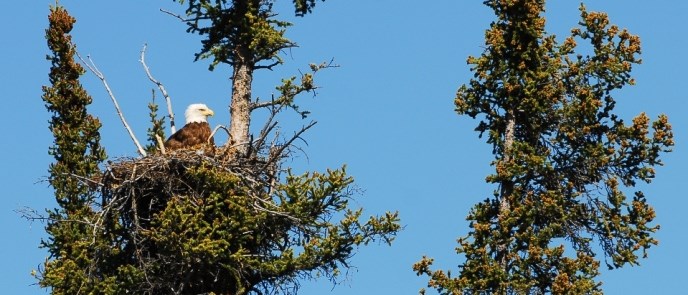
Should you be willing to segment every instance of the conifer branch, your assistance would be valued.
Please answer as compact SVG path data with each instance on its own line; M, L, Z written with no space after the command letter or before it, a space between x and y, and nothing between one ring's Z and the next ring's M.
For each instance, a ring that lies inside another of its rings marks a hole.
M140 155L145 157L147 154L143 148L140 144L126 120L113 93L106 80L103 73L99 70L93 61L90 56L91 55L87 56L88 62L82 58L82 57L77 51L76 54L78 57L94 75L100 79L103 84L115 107L118 115L120 119L132 140L136 146L137 150Z
M147 44L144 44L140 55L140 60L139 60L143 67L149 80L157 86L161 92L166 101L169 116L170 128L171 134L175 134L176 130L174 113L172 107L171 99L165 88L163 84L153 77L148 66L145 61L145 53L147 48Z

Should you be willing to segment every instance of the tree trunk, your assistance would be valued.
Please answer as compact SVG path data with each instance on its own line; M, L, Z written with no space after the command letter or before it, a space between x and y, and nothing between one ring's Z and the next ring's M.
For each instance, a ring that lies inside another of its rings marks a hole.
M230 106L230 139L228 142L239 155L245 155L249 145L250 108L251 94L251 88L253 76L253 66L249 58L244 50L237 50L237 57L234 66L232 94Z
M512 150L515 134L515 117L512 110L508 110L506 116L506 125L504 139L503 156L502 163L508 163L512 161ZM501 197L500 204L500 220L507 209L508 210L510 206L506 197L512 193L513 187L513 182L510 178L509 180L502 180L500 193Z
M508 163L512 161L512 151L515 134L515 125L516 121L513 110L507 110L506 118L506 124L504 138L503 154L502 163ZM509 197L513 192L513 179L509 179L507 180L501 180L500 197L498 220L500 225L508 216L508 212L510 209ZM508 264L508 242L503 235L504 240L502 244L497 245L497 257L498 262L505 273L509 273ZM507 292L506 287L500 290L500 294L506 294ZM505 231L501 227L500 230Z

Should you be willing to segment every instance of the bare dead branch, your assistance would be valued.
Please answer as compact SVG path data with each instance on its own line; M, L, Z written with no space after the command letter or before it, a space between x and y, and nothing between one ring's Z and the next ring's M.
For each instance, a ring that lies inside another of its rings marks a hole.
M69 222L80 223L88 225L94 226L94 224L88 221L72 219L57 219L44 215L40 213L35 209L31 208L27 206L25 206L19 209L15 209L14 212L17 213L24 219L31 222L37 221L42 222Z
M176 132L175 119L170 96L168 94L163 84L153 77L148 66L145 61L145 53L147 48L147 44L144 44L140 55L140 61L147 75L148 79L158 87L166 101L170 126L171 135Z
M293 135L291 139L284 144L278 147L273 154L271 154L269 159L265 163L264 167L267 167L277 161L283 154L286 149L291 146L296 139L300 139L301 134L302 134L309 129L314 126L317 122L312 120L310 123L304 126L297 132Z
M328 62L324 62L318 65L311 65L311 69L315 72L316 72L321 69L330 68L337 68L341 66L339 65L334 63L334 58L333 58Z
M219 129L223 129L229 136L230 132L224 125L219 125L217 126L216 126L209 137L207 141L207 143L209 143L211 138L213 138L216 133Z
M279 61L275 61L267 65L257 65L256 64L255 69L267 69L272 70L273 68L274 67L282 63L282 62L278 60Z
M50 218L41 214L35 209L27 206L24 206L18 209L14 209L13 211L21 216L21 218L25 219L30 222L37 221L45 222L50 220Z
M275 106L279 106L283 103L282 102L281 100L275 100L275 96L273 92L271 95L271 100L269 101L260 101L260 98L256 98L254 102L250 102L249 107L251 112L256 109L268 107L272 107L271 112L273 112L272 116L274 116L274 108Z
M299 219L292 216L286 213L268 209L260 205L259 205L257 201L253 201L255 202L252 204L255 209L269 213L275 215L281 216L289 219L296 223L300 223L301 222ZM263 201L262 199L256 198L258 200L262 201L266 204L268 204L273 205L273 204Z
M254 146L259 150L262 148L268 135L277 126L278 122L274 121L277 114L284 108L284 104L270 104L270 116L264 125L260 132L259 137L254 143ZM272 100L274 102L274 94Z
M61 175L66 176L72 177L76 179L83 184L87 185L88 186L97 186L99 187L103 185L102 183L94 180L90 178L74 174L75 173L61 173Z
M192 19L186 19L181 16L181 15L173 13L167 10L160 8L160 11L171 16L176 18L183 22L192 21Z
M160 8L159 11L163 12L163 13L171 16L183 22L197 22L203 20L209 20L212 18L210 17L205 17L199 16L191 18L185 18L180 15L164 9ZM198 25L194 25L193 27L194 29L198 29Z
M280 104L280 101L270 100L272 101L255 102L251 103L251 104L249 107L251 111L261 108L273 106Z
M90 56L91 55L87 56L88 62L84 60L78 52L76 52L78 57L94 75L100 79L104 86L113 103L120 118L125 128L128 132L130 136L137 148L138 153L142 156L146 156L147 154L137 139L132 130L125 119L116 99L103 74L97 67L93 61Z
M254 142L254 147L255 145L256 149L260 149L262 148L269 133L278 125L278 121L275 121L270 124L266 124L260 134L259 138Z

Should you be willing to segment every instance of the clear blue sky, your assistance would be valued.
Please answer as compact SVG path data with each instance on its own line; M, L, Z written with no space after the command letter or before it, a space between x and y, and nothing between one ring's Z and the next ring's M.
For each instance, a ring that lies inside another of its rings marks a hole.
M472 205L490 195L493 188L483 183L486 175L492 172L490 147L472 131L477 122L457 116L453 111L454 91L472 76L465 62L467 55L480 55L484 31L492 20L492 12L479 1L330 0L318 4L314 14L297 20L287 35L301 46L286 53L284 66L257 74L253 94L267 98L281 77L293 75L310 63L334 59L342 67L327 71L316 79L322 87L317 97L301 97L301 103L320 124L305 135L309 145L303 146L306 152L288 164L298 171L320 170L345 164L364 192L353 204L364 207L370 215L390 210L399 210L405 228L392 246L374 245L362 248L352 261L353 267L343 284L334 286L326 280L304 281L301 294L413 294L426 285L427 277L416 277L410 267L424 255L436 258L438 268L455 270L462 258L454 253L456 238L467 233L466 215ZM601 279L606 294L679 294L685 290L688 235L688 200L679 182L686 182L688 159L685 143L688 122L684 72L688 68L685 14L688 9L687 1L609 1L589 1L589 9L609 12L612 22L642 37L644 63L633 70L638 84L617 93L617 111L626 119L644 110L653 117L665 112L673 123L676 139L675 151L664 158L666 164L651 185L641 187L657 210L660 246L652 248L641 266L603 272ZM1 209L0 291L5 294L43 294L29 273L43 262L47 254L37 246L44 237L43 224L24 222L14 210L27 206L37 209L53 207L52 189L44 182L51 159L46 152L53 139L47 128L48 115L41 99L41 86L47 84L49 64L44 58L48 51L43 37L50 1L6 1L0 24L4 35L0 53L0 91L2 95L0 157ZM171 1L61 1L78 21L72 35L82 55L90 54L107 78L130 124L140 139L144 140L151 87L138 61L141 45L148 43L147 61L156 77L164 83L173 98L178 119L188 103L205 102L216 111L212 124L228 124L229 68L221 65L215 72L207 72L207 62L193 62L193 55L200 45L196 36L185 33L185 25L157 10L161 8L182 12L182 7ZM89 73L81 80L95 100L90 110L103 120L103 143L111 157L135 155L135 150L100 83ZM548 30L561 36L577 23L579 1L548 1ZM295 116L285 116L283 130L288 133L303 123Z

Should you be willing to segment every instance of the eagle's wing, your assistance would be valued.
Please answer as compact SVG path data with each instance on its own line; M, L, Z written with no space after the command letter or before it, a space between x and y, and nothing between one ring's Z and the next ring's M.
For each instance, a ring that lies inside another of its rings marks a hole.
M207 143L211 134L210 125L206 122L193 122L188 124L187 124L166 140L165 145L166 150L171 150L188 148ZM214 139L210 138L209 142L214 145Z

